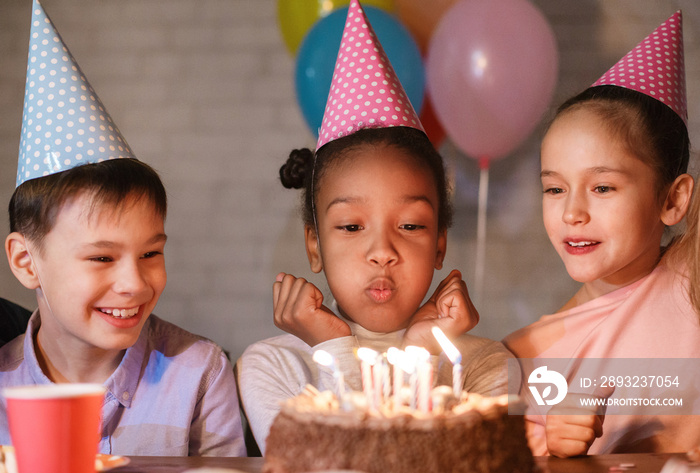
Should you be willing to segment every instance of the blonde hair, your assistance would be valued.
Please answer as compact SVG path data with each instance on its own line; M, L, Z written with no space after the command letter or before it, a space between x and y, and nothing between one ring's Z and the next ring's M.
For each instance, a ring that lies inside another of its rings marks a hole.
M683 233L669 248L667 255L673 266L679 268L687 274L689 280L687 289L690 301L700 317L700 190L696 189L693 194L690 206L686 215L686 227Z

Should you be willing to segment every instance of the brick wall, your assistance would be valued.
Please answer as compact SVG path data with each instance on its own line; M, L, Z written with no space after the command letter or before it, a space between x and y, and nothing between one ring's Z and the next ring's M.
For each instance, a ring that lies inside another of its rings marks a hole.
M192 331L211 337L237 357L250 342L279 333L273 326L271 316L271 286L277 272L285 271L308 277L325 289L322 278L310 274L303 249L302 229L297 212L298 195L281 187L276 173L291 148L315 145L297 107L293 85L294 60L287 52L280 37L274 0L43 0L43 4L90 81L138 157L160 170L169 193L167 264L169 282L155 313ZM511 156L493 163L490 180L486 289L479 303L482 320L475 333L497 339L563 304L576 289L549 243L541 224L538 149L540 129ZM683 8L690 117L691 140L700 141L700 4L694 0L534 0L551 22L560 48L560 81L554 98L555 103L586 87L677 8ZM4 210L14 188L31 5L29 0L0 0L0 203ZM442 148L455 183L456 223L450 234L446 269L435 274L438 281L454 267L461 269L472 288L475 251L478 167L447 143ZM17 284L5 263L0 264L0 296L35 307L34 295ZM7 234L7 218L0 218L0 234Z

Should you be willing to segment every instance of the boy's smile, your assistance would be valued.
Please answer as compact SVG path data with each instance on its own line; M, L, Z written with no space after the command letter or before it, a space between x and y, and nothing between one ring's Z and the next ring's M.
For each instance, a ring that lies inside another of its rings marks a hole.
M411 317L420 306L430 286L434 271L441 267L446 245L446 234L438 228L438 197L431 171L422 165L416 158L397 148L380 145L363 147L347 152L338 163L330 164L322 177L317 202L320 251L313 231L307 233L307 247L312 269L317 272L323 270L340 312L346 317L375 332L390 332L406 327Z
M39 300L41 319L38 341L42 351L57 351L79 353L87 350L118 353L134 344L165 286L166 280L163 251L166 239L163 220L148 199L129 196L118 209L105 203L93 206L89 195L83 193L63 205L56 218L54 226L44 239L41 251L34 251L33 257L40 281Z
M124 319L127 318L131 318L138 313L139 307L137 307L130 309L103 309L105 308L98 309L102 312L111 315L112 317Z

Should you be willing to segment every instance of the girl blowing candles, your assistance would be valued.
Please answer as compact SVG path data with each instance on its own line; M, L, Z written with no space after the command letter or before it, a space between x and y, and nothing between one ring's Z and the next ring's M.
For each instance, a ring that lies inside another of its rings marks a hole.
M562 259L570 276L583 284L578 292L555 314L544 316L537 322L508 336L503 342L519 358L615 359L620 358L700 358L700 328L697 315L688 301L684 262L671 265L660 243L666 227L680 222L686 213L694 182L686 172L689 156L680 11L676 13L587 90L561 105L541 144L541 177L543 189L543 218L549 238ZM529 415L529 435L533 453L569 456L590 453L686 451L700 442L700 421L697 416L655 415L654 408L641 407L632 415L602 415L581 408L566 415ZM603 398L623 396L619 387L589 393ZM571 362L568 372L561 373L571 382L584 361ZM686 378L685 387L693 382Z
M305 246L312 272L324 272L334 301L326 306L320 290L302 278L280 272L273 286L274 322L289 334L252 344L242 356L240 378L242 402L261 450L281 401L300 393L306 384L333 391L333 374L312 362L313 350L324 349L334 355L350 389L360 390L360 368L352 350L362 345L384 353L390 346L421 345L437 356L441 351L429 329L437 324L454 340L462 354L466 389L484 394L501 394L507 391L506 360L510 355L500 343L464 334L479 320L459 271L453 271L438 286L431 298L423 304L435 270L441 268L446 248L446 233L451 218L442 159L432 146L357 1L352 0L316 151L294 150L280 172L282 183L287 187L304 189ZM452 385L452 365L446 358L433 357L438 384Z

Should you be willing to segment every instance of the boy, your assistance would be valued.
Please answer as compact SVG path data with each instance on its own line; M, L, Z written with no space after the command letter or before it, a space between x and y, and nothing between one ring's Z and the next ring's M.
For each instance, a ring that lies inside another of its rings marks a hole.
M107 387L99 452L108 454L174 456L199 455L236 456L245 454L232 367L219 346L151 315L167 280L164 262L166 193L158 174L146 164L138 162L65 46L60 48L61 41L50 20L35 0L32 19L32 33L17 183L9 208L11 232L4 245L12 272L25 287L36 291L38 309L32 315L26 333L0 349L0 386L77 382L103 383ZM10 444L5 407L0 405L0 444ZM57 73L44 73L47 66Z

